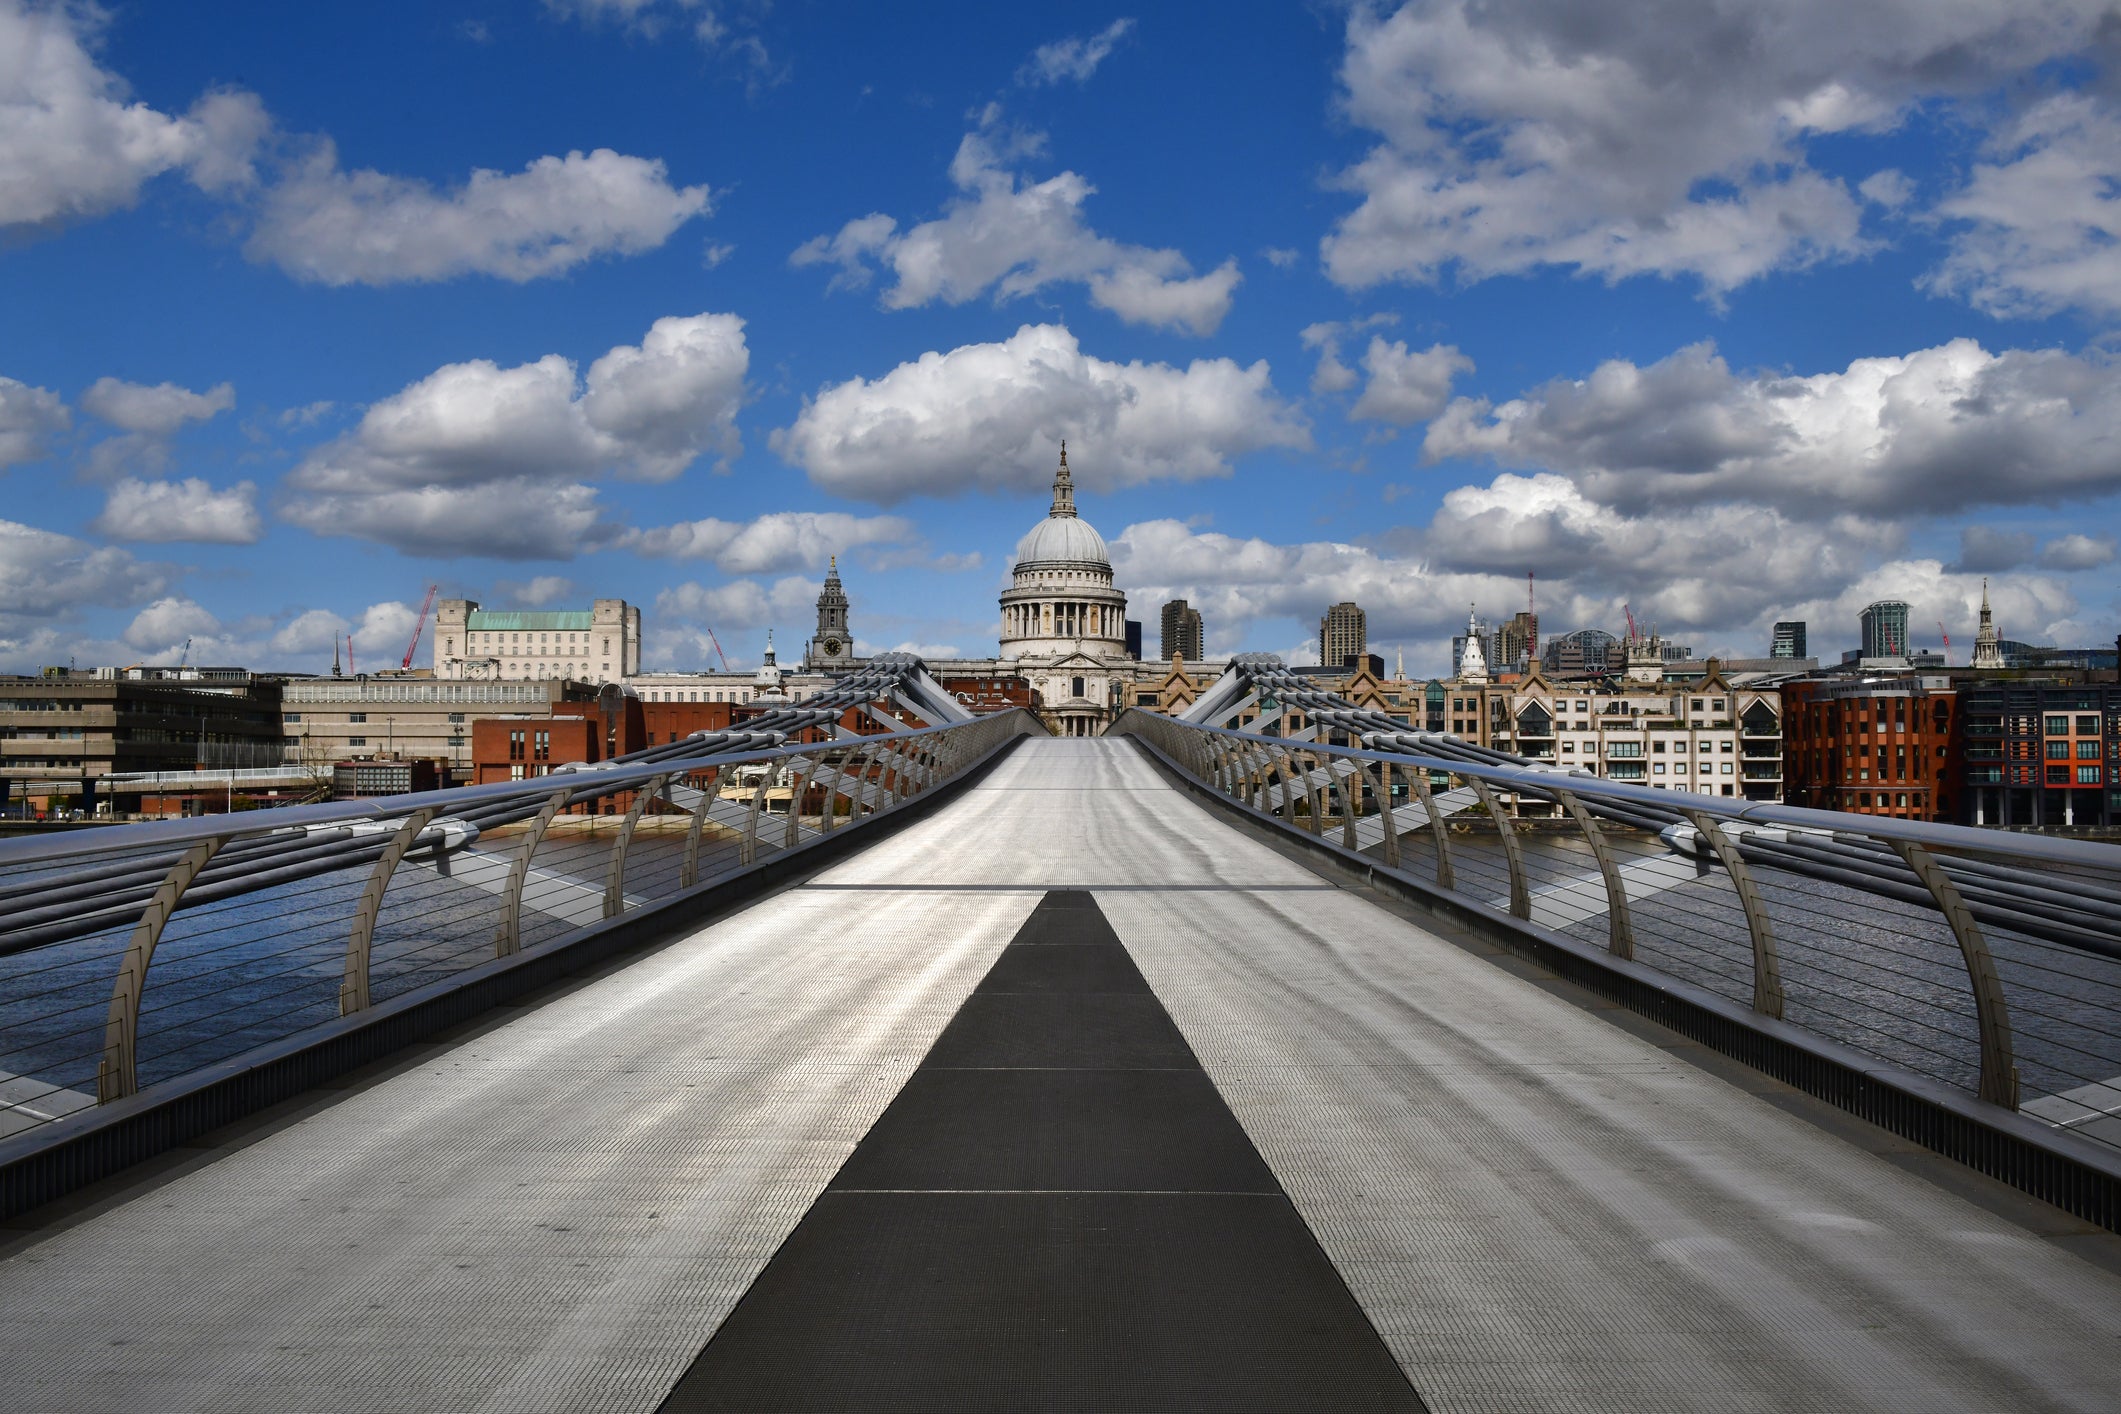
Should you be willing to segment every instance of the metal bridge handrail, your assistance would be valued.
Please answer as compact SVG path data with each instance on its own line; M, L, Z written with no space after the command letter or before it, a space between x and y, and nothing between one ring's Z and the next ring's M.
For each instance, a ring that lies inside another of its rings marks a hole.
M673 757L632 765L599 763L538 777L383 797L108 826L51 837L0 838L0 868L137 850L146 847L173 847L211 838L225 841L306 826L397 818L429 806L445 817L469 806L500 804L515 800L543 803L558 783L577 782L595 796L649 781L660 774L722 768L823 749L853 740L875 743L910 741L966 725L956 723L869 735L854 734L816 743L789 743L740 751ZM999 712L981 721L1009 715Z
M1028 711L1016 710L865 736L821 721L827 740L732 744L718 732L711 749L626 759L514 781L350 802L131 826L0 846L0 885L0 1068L10 1083L0 1102L0 1133L19 1132L229 1059L277 1033L293 1034L425 985L441 985L482 962L561 943L597 926L734 878L825 840L844 810L842 833L886 815L986 759L1016 736L1044 730ZM550 828L568 806L587 806L567 828ZM825 759L834 759L829 786L817 789Z
M2026 835L1984 828L1747 801L1616 783L1581 770L1495 765L1413 753L1305 742L1305 746L1352 758L1412 765L1548 792L1562 788L1588 800L1610 800L1670 812L1692 810L1735 821L1894 840L1960 852L2012 856L2031 862L2080 865L2103 870L2121 870L2121 845L2043 835ZM1287 738L1186 722L1185 729L1257 743L1288 745ZM1121 718L1134 713L1175 721L1139 708L1127 708Z
M1424 852L1434 861L1435 890L1460 904L1605 950L1620 965L1643 965L1683 979L1776 1022L1783 1020L2006 1109L2020 1109L2021 1075L2031 1066L2028 1113L2051 1125L2121 1145L2106 1133L2121 1105L2121 847L1648 788L1476 754L1454 739L1392 730L1378 713L1356 723L1317 714L1298 740L1128 708L1110 731L1142 738L1203 786L1273 818L1278 828L1325 838L1327 814L1339 814L1341 844L1418 887ZM1551 811L1559 832L1525 833L1519 818L1524 804ZM1344 729L1372 744L1348 747L1309 738ZM1402 772L1412 798L1395 807L1392 771ZM1393 749L1423 736L1441 753ZM1212 711L1239 711L1229 690ZM1492 822L1494 842L1467 825Z

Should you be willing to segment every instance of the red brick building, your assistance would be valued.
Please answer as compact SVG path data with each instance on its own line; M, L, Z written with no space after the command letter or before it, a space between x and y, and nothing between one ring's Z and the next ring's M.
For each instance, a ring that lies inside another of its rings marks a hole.
M1955 689L1918 676L1853 680L1822 677L1783 684L1784 801L1791 805L1941 822L1957 819L1961 772L1959 698Z

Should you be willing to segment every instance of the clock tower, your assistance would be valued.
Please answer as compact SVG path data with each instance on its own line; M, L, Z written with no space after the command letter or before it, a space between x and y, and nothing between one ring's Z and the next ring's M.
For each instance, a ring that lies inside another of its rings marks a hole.
M853 668L856 661L848 623L849 603L838 574L835 555L831 560L827 578L817 599L817 622L815 634L806 649L804 662L807 669L831 671Z

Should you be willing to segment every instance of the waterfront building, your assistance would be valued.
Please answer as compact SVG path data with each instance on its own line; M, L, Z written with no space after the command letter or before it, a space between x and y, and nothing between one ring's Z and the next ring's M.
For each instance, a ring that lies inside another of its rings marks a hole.
M438 604L432 645L434 677L445 680L524 680L569 679L600 684L628 679L641 671L641 610L621 599L597 599L588 610L497 611L483 609L477 601L455 598Z
M0 677L0 811L78 809L87 814L136 811L140 805L140 789L114 790L105 778L117 775L281 765L284 757L280 702L284 679L231 668L152 670L105 668L78 672L55 668L38 677Z
M1785 803L1807 807L1939 822L1956 820L1960 799L1958 763L1960 696L1949 677L1941 674L1827 674L1783 683Z
M2115 779L2114 764L2121 751L2121 685L2024 680L1961 682L1964 784L1959 819L1967 824L2039 828L2084 828L2121 826L2121 782Z

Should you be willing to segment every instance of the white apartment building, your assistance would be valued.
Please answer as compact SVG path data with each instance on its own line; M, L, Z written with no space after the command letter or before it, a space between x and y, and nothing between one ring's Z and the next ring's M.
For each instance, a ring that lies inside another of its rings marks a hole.
M470 599L445 600L438 606L432 644L434 677L444 680L573 680L597 684L627 680L641 671L641 610L621 599L597 599L588 611L488 611Z
M1587 683L1550 682L1536 672L1509 684L1473 686L1445 684L1448 719L1470 727L1459 734L1532 759L1580 768L1599 777L1660 789L1755 800L1782 799L1781 700L1776 688L1728 681L1713 664L1701 678L1684 682L1628 682L1608 691Z

